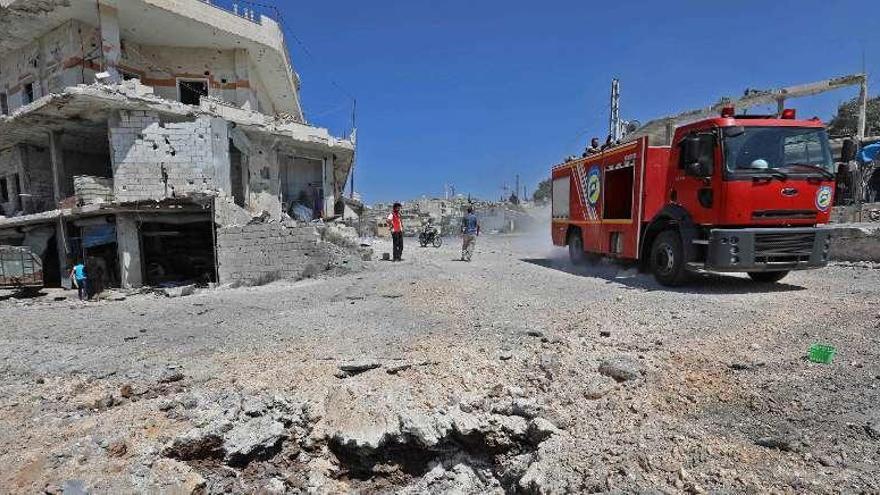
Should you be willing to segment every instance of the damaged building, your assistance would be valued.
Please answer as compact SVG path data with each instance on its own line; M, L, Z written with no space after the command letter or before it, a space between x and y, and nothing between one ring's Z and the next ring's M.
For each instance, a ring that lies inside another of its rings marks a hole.
M345 209L342 194L354 156L354 138L334 138L327 130L306 123L299 99L299 77L293 69L278 16L229 3L196 0L0 0L0 244L27 246L42 257L47 286L65 285L72 262L84 259L94 281L103 286L133 287L190 281L233 283L302 276L329 257L309 221L341 215Z

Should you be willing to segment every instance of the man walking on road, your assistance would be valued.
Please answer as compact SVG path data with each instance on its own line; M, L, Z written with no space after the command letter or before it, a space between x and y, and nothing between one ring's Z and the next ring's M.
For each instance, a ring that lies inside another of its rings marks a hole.
M480 229L477 217L474 213L473 208L469 206L467 209L467 213L462 220L461 231L463 240L462 249L461 260L469 262L471 261L472 256L476 241L476 237L479 235Z
M402 259L403 245L403 230L402 221L400 215L401 203L393 203L392 213L388 215L387 219L392 239L393 247L392 251L393 251L392 261L399 261Z

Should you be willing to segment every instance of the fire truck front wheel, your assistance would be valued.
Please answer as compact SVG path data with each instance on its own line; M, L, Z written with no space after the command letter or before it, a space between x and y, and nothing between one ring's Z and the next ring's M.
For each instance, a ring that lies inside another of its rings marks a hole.
M676 230L667 230L660 233L655 239L651 249L650 266L655 279L664 286L679 286L686 282L688 274L685 267L684 252L680 235Z

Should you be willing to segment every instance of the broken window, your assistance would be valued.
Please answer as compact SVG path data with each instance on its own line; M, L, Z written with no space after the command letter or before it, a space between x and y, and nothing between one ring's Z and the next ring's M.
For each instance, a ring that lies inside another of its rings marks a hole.
M9 111L8 102L8 98L7 93L3 92L5 93L0 93L0 115L8 115Z
M23 105L27 105L33 102L35 94L34 91L34 83L32 82L24 85L23 93L22 97Z
M7 178L3 177L4 178L0 178L0 202L5 203L9 201L9 196L8 183Z
M208 96L208 84L207 80L178 80L179 102L190 105L199 105L200 101L203 96Z

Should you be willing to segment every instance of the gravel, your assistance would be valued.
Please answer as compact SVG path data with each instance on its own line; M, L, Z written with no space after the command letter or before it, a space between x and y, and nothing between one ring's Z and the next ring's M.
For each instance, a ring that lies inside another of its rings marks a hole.
M482 492L752 492L876 492L880 489L877 404L880 400L880 269L862 264L833 265L823 270L793 273L779 284L755 285L743 276L705 276L689 287L665 290L648 276L611 263L573 268L542 232L533 236L482 236L472 263L460 263L452 238L441 249L420 248L409 238L402 263L371 262L362 273L249 288L203 290L174 299L148 292L88 304L54 299L68 294L54 290L39 298L0 300L0 352L0 487L17 494L69 487L93 493L168 492L396 492L407 493ZM810 363L804 356L812 343L834 344L838 354L831 365ZM109 439L106 449L90 439ZM375 252L390 250L380 240Z

